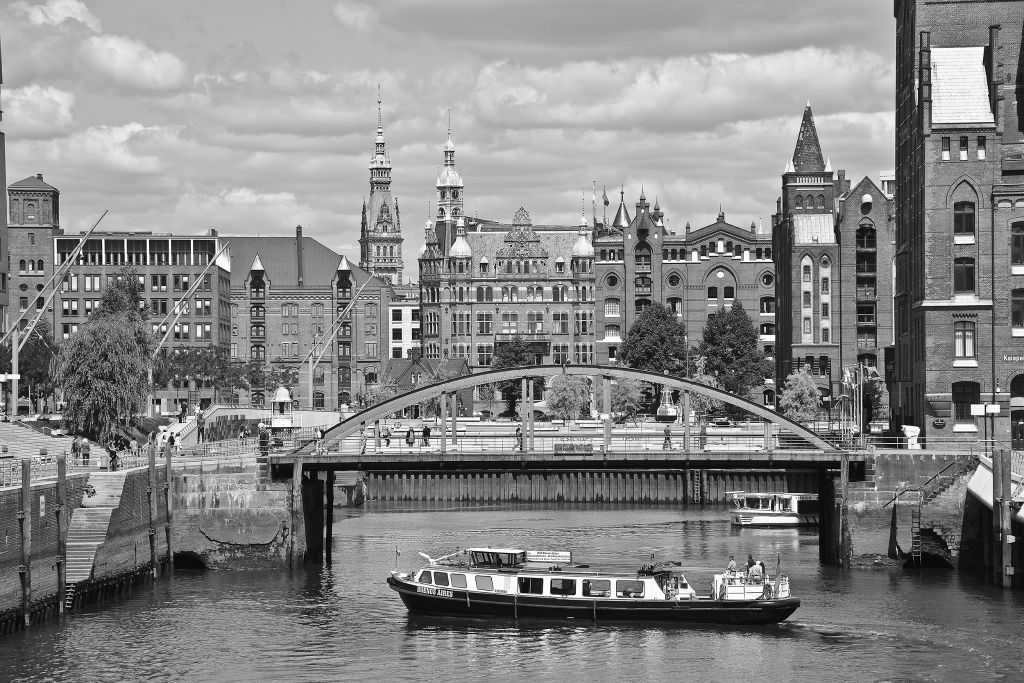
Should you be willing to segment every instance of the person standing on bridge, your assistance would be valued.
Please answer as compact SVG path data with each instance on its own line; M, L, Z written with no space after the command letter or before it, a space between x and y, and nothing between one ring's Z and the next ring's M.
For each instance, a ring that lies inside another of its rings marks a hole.
M664 431L663 450L671 450L672 446L672 434L670 425L666 425Z
M412 448L415 444L415 433L412 425L410 425L407 430L405 441L409 448Z
M521 426L517 426L515 432L515 442L517 451L521 451L523 446L523 435L522 431Z
M430 443L429 442L431 431L430 427L425 424L422 431L422 445L425 447L429 447Z

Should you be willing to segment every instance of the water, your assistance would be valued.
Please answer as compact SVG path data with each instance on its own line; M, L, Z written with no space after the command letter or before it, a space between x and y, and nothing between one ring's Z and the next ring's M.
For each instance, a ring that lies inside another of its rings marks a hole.
M817 531L736 529L730 526L723 508L697 510L636 506L479 506L379 503L338 513L334 529L334 566L294 572L213 572L181 574L127 598L0 640L0 680L433 680L438 679L613 680L794 681L805 680L1024 680L1024 655L1020 633L1024 597L952 573L870 569L847 572L817 565ZM691 581L702 591L709 589L712 570L723 568L731 551L740 562L751 552L773 569L778 555L803 605L785 624L768 627L695 627L499 621L468 622L410 616L384 580L399 548L402 569L419 565L419 549L436 556L466 545L499 545L572 550L579 561L635 567L651 559L682 559Z

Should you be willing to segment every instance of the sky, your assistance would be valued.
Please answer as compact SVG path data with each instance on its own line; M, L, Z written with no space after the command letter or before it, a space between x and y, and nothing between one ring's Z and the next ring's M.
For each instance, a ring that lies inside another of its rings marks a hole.
M731 224L770 223L786 162L791 158L804 106L811 102L823 153L855 180L893 168L895 52L891 1L761 0L616 2L611 0L378 0L372 3L347 0L20 0L0 4L3 75L2 103L9 183L39 173L61 191L61 223L67 231L85 230L107 209L102 229L203 234L212 227L227 235L289 235L301 224L305 234L358 261L359 222L377 124L377 93L401 213L407 274L413 274L450 120L468 214L506 222L524 205L536 224L579 224L582 203L589 218L595 181L600 215L604 187L615 206L622 186L630 212L641 191L660 202L670 231L712 223L721 207Z

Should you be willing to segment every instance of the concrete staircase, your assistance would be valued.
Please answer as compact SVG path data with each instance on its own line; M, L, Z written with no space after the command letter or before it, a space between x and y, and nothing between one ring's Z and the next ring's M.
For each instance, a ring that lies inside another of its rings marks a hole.
M89 475L89 483L95 491L95 495L83 497L82 507L75 509L68 529L66 566L65 603L66 610L74 606L75 585L91 578L97 552L106 539L110 520L113 510L119 506L126 476L126 472L94 472Z
M48 436L16 422L0 422L0 445L8 448L6 455L16 457L34 457L40 455L40 449L46 449L49 456L54 457L62 453L69 453L72 438L67 436Z

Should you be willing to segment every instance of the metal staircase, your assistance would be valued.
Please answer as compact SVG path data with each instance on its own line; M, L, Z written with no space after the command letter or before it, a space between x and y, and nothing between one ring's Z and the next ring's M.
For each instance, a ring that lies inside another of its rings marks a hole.
M89 475L89 484L96 493L83 498L82 506L74 510L68 532L67 541L65 593L64 600L66 610L73 607L78 583L91 579L96 555L106 538L112 513L119 506L126 476L126 472L94 472Z

